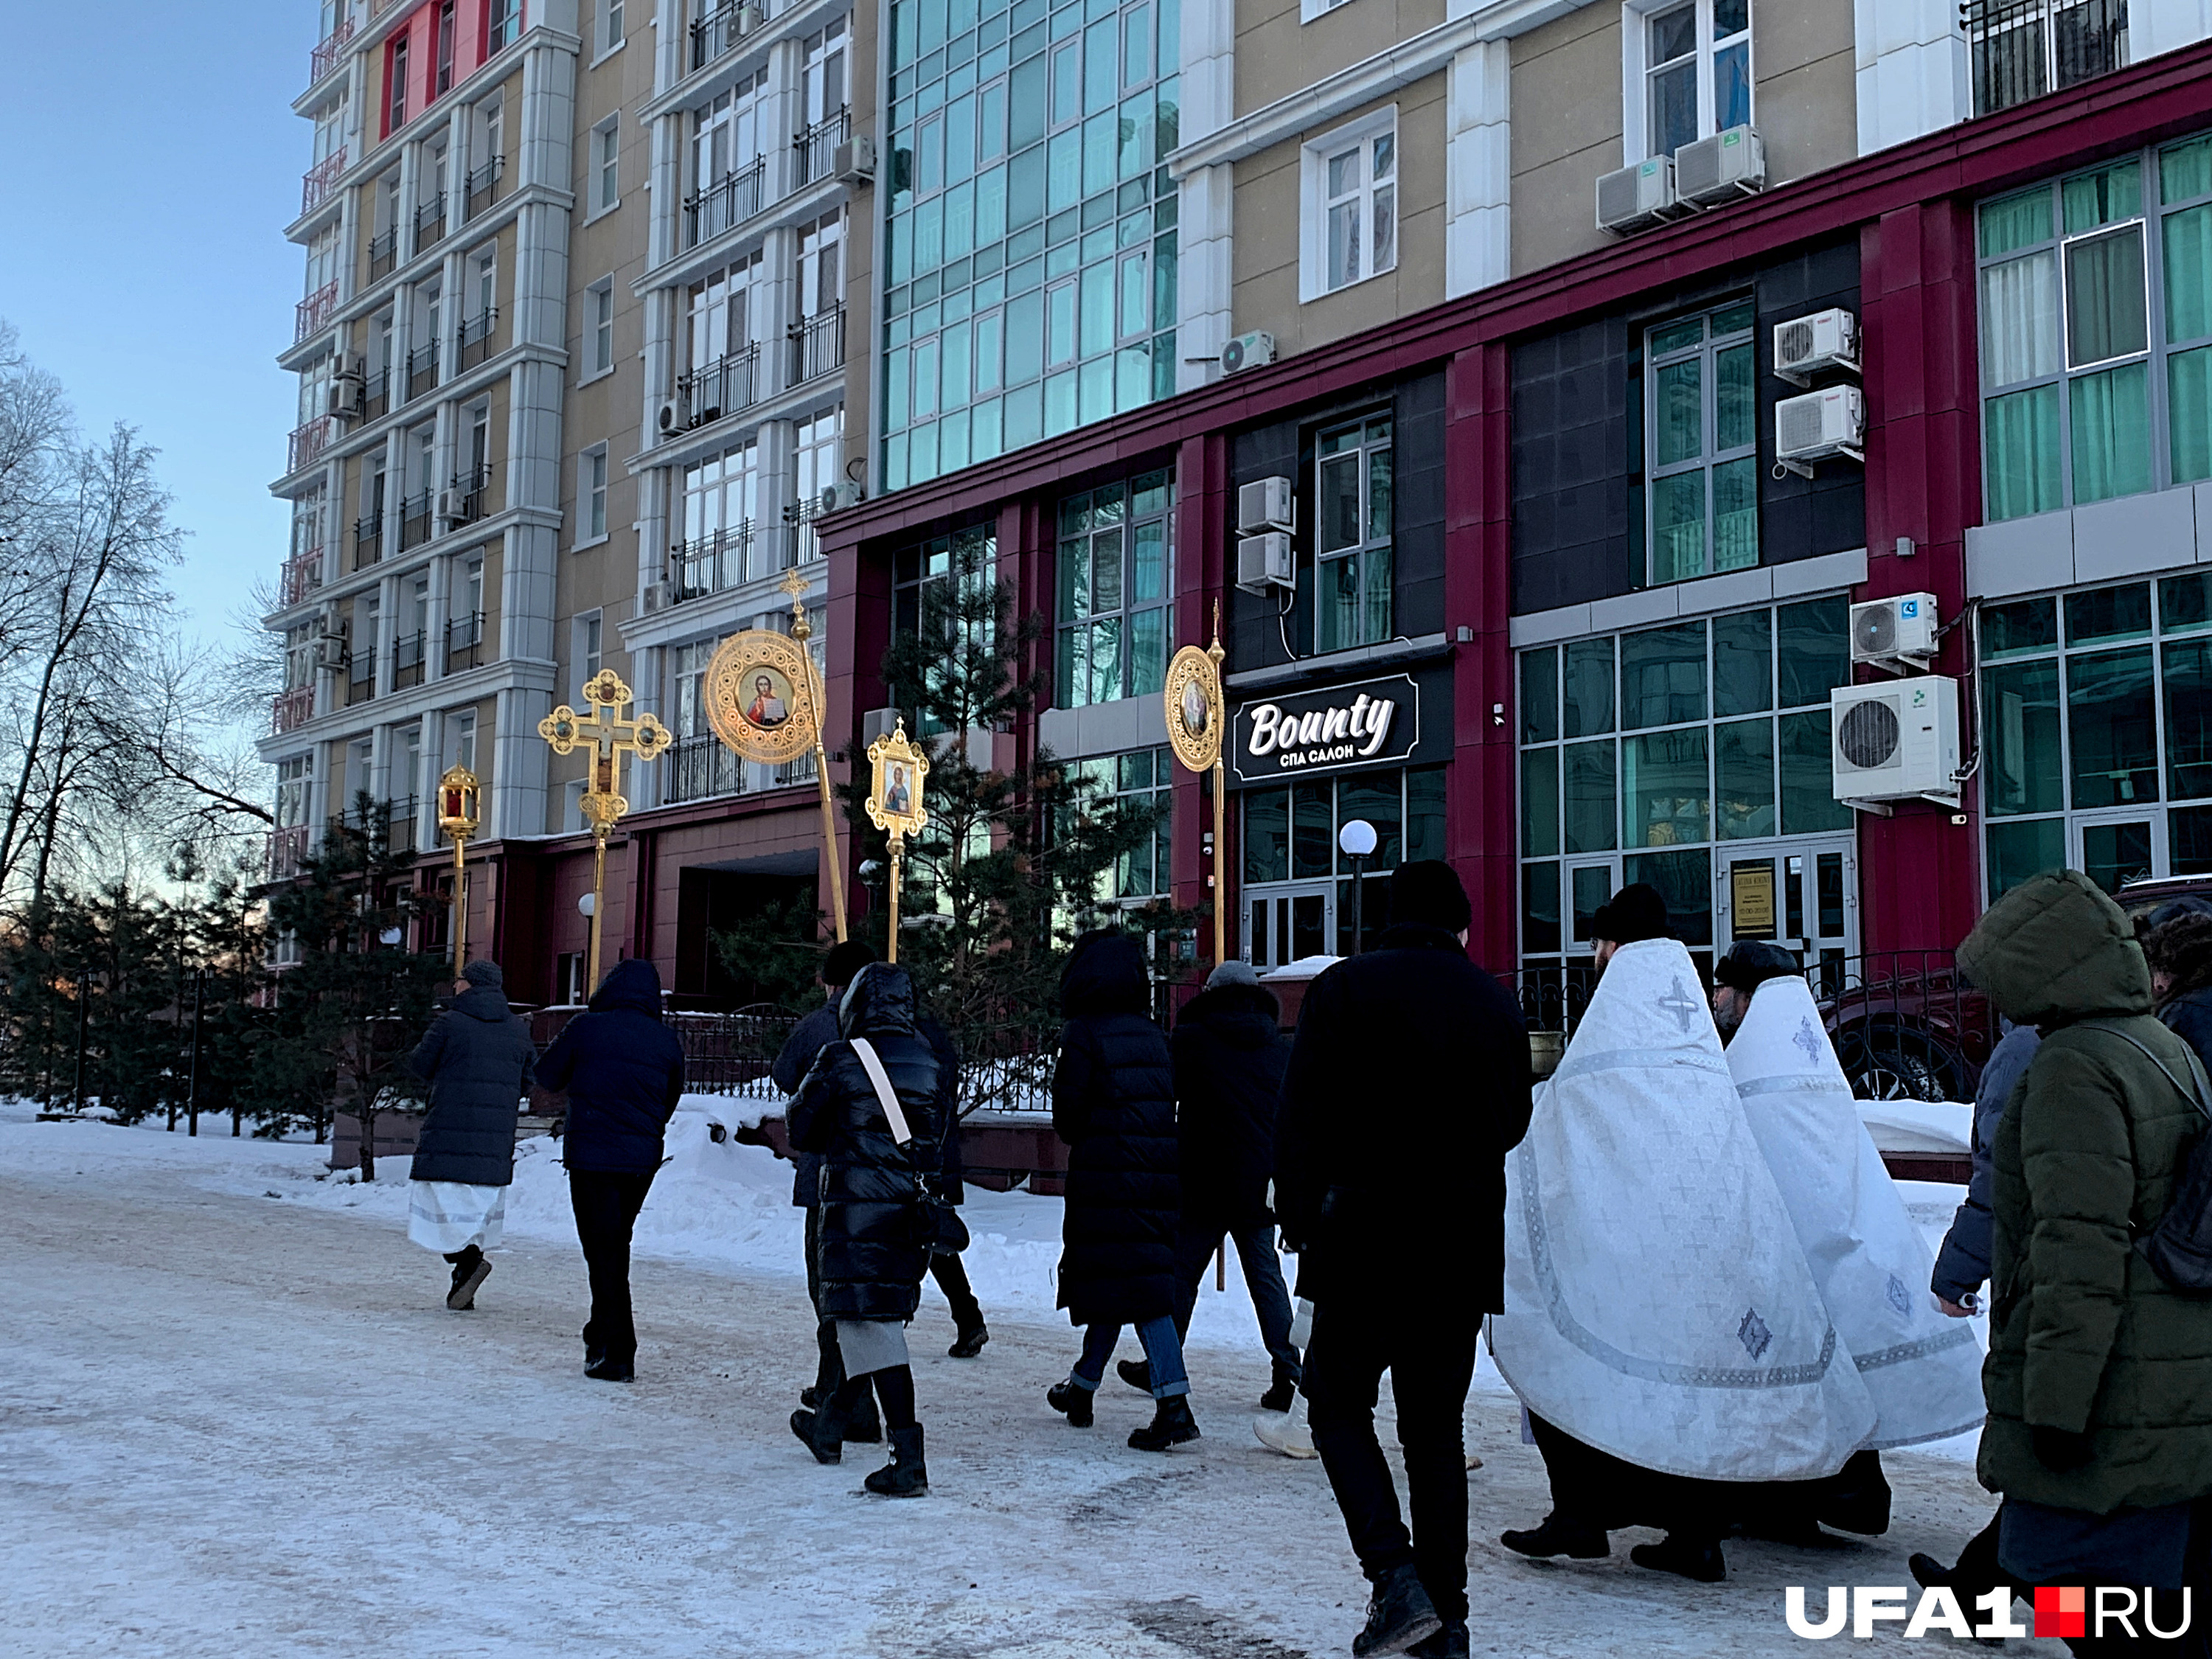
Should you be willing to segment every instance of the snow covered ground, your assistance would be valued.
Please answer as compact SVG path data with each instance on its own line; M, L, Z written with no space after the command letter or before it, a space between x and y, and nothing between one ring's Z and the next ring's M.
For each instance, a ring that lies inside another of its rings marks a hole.
M471 1316L442 1309L443 1263L405 1243L404 1160L373 1185L327 1176L319 1147L32 1121L28 1109L0 1104L1 1337L13 1362L0 1376L0 1566L6 1573L5 1650L29 1655L847 1655L935 1659L1291 1659L1347 1651L1363 1592L1318 1465L1279 1460L1251 1439L1249 1413L1267 1370L1234 1266L1225 1297L1207 1279L1193 1334L1194 1404L1206 1437L1164 1458L1122 1446L1150 1402L1109 1381L1094 1431L1070 1431L1041 1399L1073 1357L1073 1334L1052 1306L1059 1204L1022 1194L975 1194L968 1262L995 1339L978 1361L943 1358L951 1326L933 1289L914 1332L934 1496L895 1505L855 1495L880 1449L854 1447L841 1468L818 1468L782 1425L813 1355L787 1164L710 1132L726 1102L688 1101L638 1230L639 1383L618 1389L580 1376L583 1275L553 1144L525 1143L496 1269ZM1546 1510L1540 1460L1520 1442L1513 1401L1486 1360L1468 1412L1469 1444L1488 1464L1473 1477L1475 1651L1535 1656L1784 1654L1802 1645L1782 1624L1783 1587L1905 1583L1907 1551L1951 1555L1988 1513L1964 1443L1889 1455L1897 1516L1886 1539L1815 1550L1735 1541L1727 1585L1696 1587L1611 1561L1546 1567L1504 1553L1495 1535ZM1907 1201L1939 1235L1957 1190L1911 1186Z

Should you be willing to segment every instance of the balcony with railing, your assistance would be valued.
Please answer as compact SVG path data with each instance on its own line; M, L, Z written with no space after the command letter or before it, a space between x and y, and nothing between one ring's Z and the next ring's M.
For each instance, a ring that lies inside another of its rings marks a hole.
M392 406L391 392L392 377L389 369L380 368L366 379L361 405L362 417L365 420L377 419L388 413Z
M2129 61L2127 0L1963 0L1960 17L1969 44L1975 114L1985 115L2124 68Z
M679 604L734 587L745 580L746 562L754 537L754 526L748 521L718 530L672 548L668 566L669 604Z
M393 645L393 684L395 690L419 685L423 682L425 672L427 635L422 630L398 637Z
M767 0L752 0L742 4L739 0L724 0L723 3L711 7L690 26L690 67L695 71L720 58L766 23L775 9Z
M375 283L396 268L399 228L396 224L380 233L372 234L368 244L369 282Z
M394 855L412 854L418 851L417 814L417 799L412 794L386 802L386 832L388 850Z
M288 439L288 472L295 471L313 463L324 452L335 434L335 423L331 416L325 415L313 417L293 429Z
M713 363L678 376L678 401L684 429L698 427L750 406L763 390L759 372L759 345L750 343Z
M842 368L845 359L845 307L841 301L790 325L789 338L792 351L789 385L799 386Z
M329 197L346 169L348 151L342 147L307 171L303 177L301 216L313 211Z
M498 312L496 307L489 307L477 317L464 319L459 327L457 337L458 370L465 372L487 360L494 352L493 339L497 327Z
M480 611L465 613L450 619L445 626L446 672L450 674L480 666L485 643L485 614Z
M682 804L739 793L744 789L744 763L716 737L710 734L679 738L671 746L665 774L667 804Z
M343 49L356 32L356 20L349 15L339 20L331 34L312 49L309 87L316 85L334 70L339 63Z
M819 495L810 495L783 507L783 519L792 528L793 563L804 564L821 556L816 522L823 514Z
M447 192L441 189L429 199L417 206L413 215L414 251L419 255L444 238L447 228Z
M480 166L468 172L465 178L464 216L465 221L471 221L490 208L500 198L504 172L503 155L494 155Z
M432 538L434 491L427 486L416 495L403 498L400 508L399 548L403 551L420 545Z
M373 654L364 652L358 654L349 653L342 666L347 690L346 706L351 708L371 701L375 695L375 665Z
M279 735L300 726L313 717L314 708L314 687L311 684L289 688L275 695L272 703L271 732Z
M357 572L381 561L384 530L384 514L380 505L375 511L354 521L351 570Z
M835 171L835 150L848 140L850 134L849 106L842 106L793 138L793 189L830 177Z
M766 163L764 157L757 157L751 165L708 184L689 196L684 204L687 246L696 246L758 214L763 205Z
M338 283L333 278L295 306L295 344L306 339L329 324L336 312L338 298Z
M407 375L407 395L410 401L423 396L439 385L440 346L434 341L409 352L406 362Z
M447 515L453 526L475 523L484 517L487 510L489 488L492 473L491 463L486 462L472 469L454 474L449 487L453 511Z
M307 825L294 824L277 828L268 833L267 878L273 881L289 879L297 875L307 852Z
M286 606L295 605L303 602L320 587L323 578L324 550L318 546L296 554L286 561L280 571L279 592L281 603Z

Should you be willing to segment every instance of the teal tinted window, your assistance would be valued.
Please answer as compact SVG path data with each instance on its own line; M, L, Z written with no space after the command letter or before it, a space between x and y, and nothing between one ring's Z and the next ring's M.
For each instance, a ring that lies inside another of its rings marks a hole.
M1632 729L1701 720L1706 717L1706 625L1700 622L1620 636L1620 667L1624 727Z
M1826 705L1831 688L1850 684L1848 600L1838 598L1778 606L1776 615L1778 706L1784 708L1815 704Z

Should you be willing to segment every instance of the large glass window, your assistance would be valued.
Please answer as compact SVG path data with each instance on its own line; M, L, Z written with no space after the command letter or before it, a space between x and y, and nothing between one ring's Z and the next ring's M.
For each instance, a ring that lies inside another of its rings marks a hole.
M1159 693L1164 684L1169 643L1169 602L1172 589L1172 488L1170 473L1164 470L1062 499L1059 510L1055 704L1065 708Z
M1650 331L1647 337L1647 430L1650 580L1655 585L1755 565L1759 561L1757 434L1759 416L1753 304L1745 301Z
M1446 857L1444 769L1429 766L1317 780L1284 787L1245 791L1241 795L1243 885L1332 880L1337 888L1337 941L1332 948L1340 955L1351 951L1352 864L1339 846L1341 825L1357 818L1370 823L1376 832L1376 850L1363 861L1367 886L1362 920L1368 945L1388 926L1388 896L1376 886L1399 863ZM1262 939L1249 940L1255 961L1272 959Z
M2212 477L2212 136L2164 147L1983 204L1978 211L1985 509L1991 522Z
M1750 0L1685 0L1644 15L1647 155L1673 155L1680 146L1752 120ZM1628 14L1632 25L1638 18L1632 8Z
M880 260L885 292L882 412L884 488L899 489L1169 395L1176 385L1176 195L1162 159L1179 143L1179 0L893 0L889 23L888 220ZM929 394L950 374L972 392L959 400Z
M1390 417L1382 416L1322 432L1316 445L1316 650L1323 653L1388 640L1392 633L1393 426Z
M1164 747L1075 762L1076 769L1097 786L1102 795L1126 797L1156 811L1152 840L1121 857L1110 878L1110 891L1105 896L1122 901L1150 899L1168 894L1172 883L1170 795L1175 776L1171 751Z

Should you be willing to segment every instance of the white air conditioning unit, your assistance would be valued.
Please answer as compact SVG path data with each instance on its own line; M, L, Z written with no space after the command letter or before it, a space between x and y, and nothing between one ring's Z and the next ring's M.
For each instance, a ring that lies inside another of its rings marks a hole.
M851 482L839 482L824 489L820 494L818 509L820 514L829 514L857 505L865 499L865 492L860 483Z
M1924 798L1956 807L1959 791L1959 705L1957 681L1946 676L1925 676L1876 685L1837 687L1831 693L1832 793L1836 800L1871 811L1886 811L1884 802Z
M643 616L653 615L667 607L670 595L670 584L664 580L645 584L641 590L639 599L639 615Z
M435 511L438 518L449 523L458 521L465 517L465 492L456 489L445 489L437 493Z
M1774 325L1773 333L1774 372L1778 376L1802 387L1809 386L1811 374L1823 369L1842 369L1856 374L1859 369L1859 330L1855 314L1843 308L1832 308Z
M1288 477L1273 477L1243 484L1238 492L1238 532L1249 536L1270 531L1295 531L1295 505L1291 482Z
M1851 659L1903 674L1910 668L1924 672L1937 649L1937 600L1932 593L1917 592L1852 605L1850 614Z
M360 382L341 376L332 380L324 388L323 414L343 420L351 420L359 410L362 389Z
M1765 173L1763 143L1756 129L1743 125L1727 129L1708 138L1681 146L1674 155L1674 188L1678 200L1686 204L1708 204L1732 199L1741 194L1754 193L1765 188Z
M732 28L733 33L740 37L751 33L763 27L765 20L762 8L755 5L742 5L736 9Z
M857 137L834 148L831 172L837 179L849 185L856 185L873 179L877 167L877 152L874 139L866 137Z
M1292 540L1287 533L1273 532L1240 538L1237 544L1237 587L1247 592L1262 595L1273 587L1294 591L1296 585Z
M1233 374L1248 368L1274 363L1277 355L1276 342L1271 332L1258 331L1235 337L1225 344L1220 355L1221 368L1224 374Z
M1596 182L1596 228L1622 235L1663 221L1676 209L1674 159L1662 155L1600 177Z
M663 437L675 434L683 429L682 411L678 403L672 400L659 404L656 422L658 430Z
M1805 477L1811 477L1814 462L1840 456L1863 463L1864 414L1863 395L1856 386L1838 386L1778 401L1774 406L1777 459L1780 466Z

